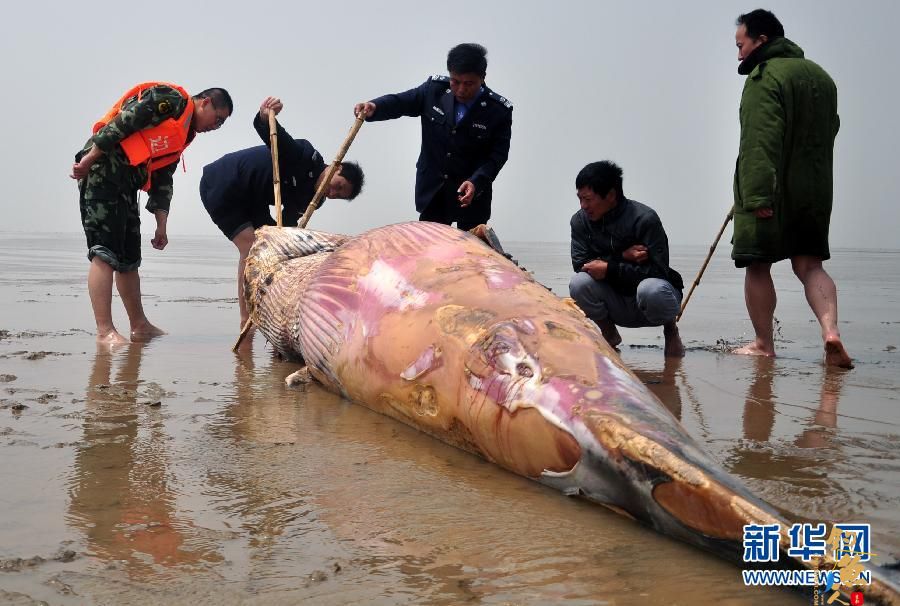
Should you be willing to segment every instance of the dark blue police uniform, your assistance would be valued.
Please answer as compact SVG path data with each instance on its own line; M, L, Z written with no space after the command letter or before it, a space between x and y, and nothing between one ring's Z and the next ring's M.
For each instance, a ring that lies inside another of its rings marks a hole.
M488 220L491 212L492 183L507 160L510 143L513 105L508 100L485 86L460 122L456 123L454 107L455 98L449 87L449 76L435 75L417 87L401 93L385 95L371 101L377 106L374 113L367 121L389 120L403 116L421 116L422 142L417 165L415 196L416 210L421 213L420 219L450 224L456 221L459 229L469 229ZM457 190L464 181L471 181L476 187L475 197L468 207L460 209Z
M267 145L254 147L230 153L204 167L200 185L201 200L210 216L225 236L231 240L246 227L258 228L264 225L275 225L268 208L274 204L273 172L268 126L256 113L254 128ZM294 226L311 201L316 189L316 181L326 166L321 154L306 140L292 138L279 123L277 129L283 225Z

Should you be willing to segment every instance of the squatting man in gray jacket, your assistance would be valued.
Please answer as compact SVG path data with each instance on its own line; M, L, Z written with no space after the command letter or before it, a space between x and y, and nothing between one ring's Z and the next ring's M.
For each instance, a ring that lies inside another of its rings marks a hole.
M622 340L616 326L629 327L663 326L665 357L683 357L684 349L675 321L682 299L683 282L679 273L669 267L668 240L659 217L653 209L641 203L625 198L622 187L622 168L609 161L589 163L577 174L576 187L581 209L571 217L571 257L575 274L569 282L570 295L587 316L598 324L605 339L615 348Z

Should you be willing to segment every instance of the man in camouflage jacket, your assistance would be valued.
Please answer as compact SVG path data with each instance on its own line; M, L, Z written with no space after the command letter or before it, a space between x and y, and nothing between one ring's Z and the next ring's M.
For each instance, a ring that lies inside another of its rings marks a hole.
M169 118L180 119L188 107L188 99L172 86L157 84L124 101L119 112L90 138L78 153L70 176L78 181L82 222L87 241L89 262L88 287L96 322L98 342L113 343L128 341L114 327L111 310L113 277L129 318L132 339L145 339L164 333L149 322L142 308L138 270L141 261L140 244L140 220L136 194L150 179L149 198L146 207L156 218L156 229L151 244L160 251L167 245L166 224L173 191L172 180L177 161L149 173L146 164L132 166L120 144L136 132L155 127ZM233 107L229 94L222 88L211 88L193 97L193 109L187 139L188 144L197 133L218 129L231 114Z

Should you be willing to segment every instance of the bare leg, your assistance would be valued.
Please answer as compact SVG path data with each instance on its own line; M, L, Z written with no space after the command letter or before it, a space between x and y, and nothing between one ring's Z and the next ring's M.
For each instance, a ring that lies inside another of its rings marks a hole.
M773 326L774 315L777 299L775 290L770 271L771 263L753 263L746 268L745 279L745 300L749 316L755 332L755 340L745 346L735 349L733 353L745 355L754 355L775 356Z
M677 358L684 357L685 353L685 349L681 340L679 331L676 323L673 321L664 325L664 356Z
M596 321L601 330L603 336L611 347L616 348L622 342L622 338L614 323L606 319L607 320Z
M248 227L238 233L232 240L239 251L239 258L237 278L238 292L238 300L240 312L240 327L242 328L246 322L249 316L247 304L244 291L244 271L247 257L250 249L255 239L254 228Z
M128 315L131 331L131 339L139 341L147 340L166 333L150 323L144 312L141 300L140 280L138 270L116 273L116 285Z
M838 326L837 294L835 285L829 274L823 269L821 259L810 256L798 256L791 259L793 270L804 286L805 295L808 302L821 327L825 351L825 361L826 365L852 368L852 361L842 343Z
M97 328L97 342L106 344L127 343L127 339L118 333L113 323L111 307L112 297L112 287L114 272L112 266L95 256L91 262L88 277L88 289Z

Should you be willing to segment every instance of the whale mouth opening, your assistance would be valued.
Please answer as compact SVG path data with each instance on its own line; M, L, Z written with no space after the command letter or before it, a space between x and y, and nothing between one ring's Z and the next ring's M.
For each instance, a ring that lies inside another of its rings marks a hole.
M609 455L632 468L639 468L652 485L650 494L654 502L686 528L711 538L729 541L740 541L743 536L743 525L753 523L775 523L775 518L715 479L709 472L683 459L656 441L635 431L612 416L604 415L594 418L592 432Z
M703 486L695 486L674 481L657 484L651 492L654 501L682 524L704 535L718 539L740 541L743 536L743 527L747 522L733 506L733 500L741 498L734 495L729 495L715 481Z

